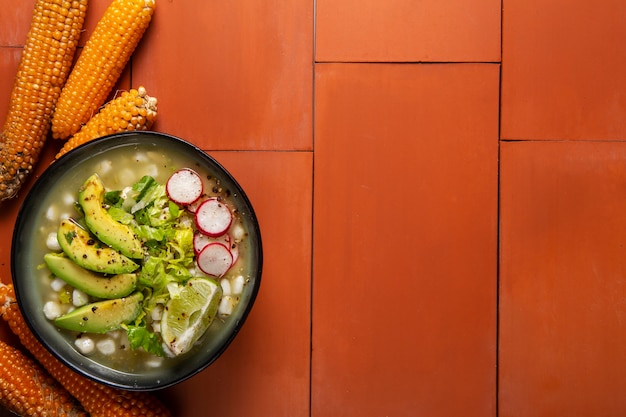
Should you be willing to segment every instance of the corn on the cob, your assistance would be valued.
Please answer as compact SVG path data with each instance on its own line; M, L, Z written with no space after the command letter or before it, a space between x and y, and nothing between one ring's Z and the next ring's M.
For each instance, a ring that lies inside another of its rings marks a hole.
M92 417L124 417L128 416L147 417L170 417L171 413L157 398L149 393L122 390L103 385L78 375L59 361L40 344L26 324L17 304L12 284L0 284L0 314L19 339L22 344L47 371L54 378L73 396L78 400L85 410Z
M76 133L96 112L102 106L148 26L155 8L155 0L113 0L98 23L83 49L63 89L52 119L52 136L57 139L65 139Z
M57 416L78 417L87 417L86 413L74 398L38 364L20 351L0 340L0 404L17 415L47 417Z
M117 97L110 101L73 136L68 140L57 154L56 159L80 145L99 137L123 131L144 130L150 129L157 116L157 102L156 98L149 96L144 86L139 88L123 92Z
M8 113L0 137L0 201L14 197L24 181L33 169L50 129L51 117L62 88L68 76L83 25L88 0L36 0L31 25L25 44L10 98Z

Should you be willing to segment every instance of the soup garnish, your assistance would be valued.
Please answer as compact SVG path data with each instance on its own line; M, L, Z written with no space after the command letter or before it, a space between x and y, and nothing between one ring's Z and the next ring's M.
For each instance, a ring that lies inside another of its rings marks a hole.
M115 190L108 190L97 174L90 175L77 192L76 217L61 220L56 235L47 245L54 250L43 257L50 272L55 296L44 305L44 314L60 328L80 333L76 345L85 354L93 343L86 343L83 334L104 334L124 331L132 350L141 350L159 356L177 356L188 352L216 318L230 316L245 283L242 275L228 273L240 258L240 247L246 235L236 209L229 199L229 192L213 186L212 192L205 193L202 177L192 169L184 168L173 173L165 184L158 183L153 176L146 175L134 184Z

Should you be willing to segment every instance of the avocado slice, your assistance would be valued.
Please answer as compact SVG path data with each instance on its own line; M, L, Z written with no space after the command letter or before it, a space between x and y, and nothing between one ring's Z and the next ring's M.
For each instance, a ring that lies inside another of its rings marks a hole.
M82 291L91 296L99 298L110 299L123 297L128 295L135 290L138 279L136 273L127 273L108 276L93 272L79 266L70 259L62 254L49 253L43 256L49 270L55 275L73 287Z
M96 239L91 234L72 219L65 219L61 223L57 233L57 240L64 253L79 266L92 271L108 274L116 274L131 273L140 266L132 260Z
M130 258L135 259L141 259L143 256L143 249L140 241L129 226L116 221L107 211L103 206L104 193L105 191L103 183L97 174L92 174L79 189L78 202L83 210L87 227L98 239Z
M131 322L141 313L144 296L141 292L136 292L126 297L101 301L85 305L74 310L54 320L55 325L61 328L69 330L87 333L103 333L120 328L122 324L126 324Z

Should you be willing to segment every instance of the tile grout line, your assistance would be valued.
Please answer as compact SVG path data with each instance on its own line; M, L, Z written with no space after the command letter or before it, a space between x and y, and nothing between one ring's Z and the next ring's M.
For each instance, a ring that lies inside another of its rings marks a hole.
M497 184L496 219L496 277L495 284L496 288L495 299L495 345L495 416L499 417L499 384L500 346L500 275L501 231L500 227L501 221L501 148L502 141L500 139L501 124L502 80L502 67L500 67L499 78L499 94L498 117L497 175Z
M310 295L309 300L310 304L309 309L309 363L308 416L313 417L313 352L313 340L314 324L313 320L314 310L314 278L315 244L315 179L315 164L316 160L315 149L316 136L315 132L316 110L316 35L316 22L317 0L313 0L312 7L312 29L311 80L311 150L312 155L311 168L311 236L310 259Z
M502 126L502 78L503 56L503 45L504 19L503 0L500 0L500 58L498 94L498 134L497 157L497 169L496 234L496 250L495 315L495 383L494 404L495 408L494 413L495 417L499 417L500 413L500 406L499 402L500 396L500 295L500 289L501 279L500 270L501 240L501 231L500 227L501 221L501 146L502 142L501 138Z
M317 64L345 64L349 65L353 64L368 65L439 65L464 65L487 64L501 64L501 61L313 61Z

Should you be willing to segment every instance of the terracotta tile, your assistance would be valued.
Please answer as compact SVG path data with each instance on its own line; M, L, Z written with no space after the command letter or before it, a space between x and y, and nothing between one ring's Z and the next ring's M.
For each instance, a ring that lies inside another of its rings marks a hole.
M498 107L499 67L493 64L441 65L345 64L320 64L316 66L316 133L314 191L314 255L312 415L407 416L495 416L496 314Z
M29 29L34 7L35 0L4 0L0 12L0 46L23 46Z
M235 2L194 2L194 6L182 6L176 2L160 2L150 29L133 62L133 84L142 84L158 98L160 115L158 124L161 131L189 139L209 149L230 150L264 149L269 150L309 150L312 146L312 3L304 0L285 2L268 7L264 4L247 0Z
M495 62L500 61L500 26L501 4L500 0L477 0L469 2L464 0L429 0L414 2L399 0L380 1L372 0L317 0L316 5L316 61L351 62L369 62L414 61Z
M519 142L502 144L501 171L501 231L499 401L501 417L598 415L617 416L626 414L626 399L623 395L626 378L624 351L626 344L626 305L624 301L626 261L624 254L626 230L626 187L626 144L617 142L592 143L588 142Z
M626 6L621 0L609 0L601 2L570 2L530 0L512 0L505 3L503 22L502 137L506 139L556 139L591 140L624 139L626 133L626 80L623 75L626 71L626 53L622 41L626 36L624 21Z
M202 373L164 393L177 407L177 416L192 417L210 404L211 414L227 417L252 416L309 416L310 313L311 261L312 153L303 152L212 152L213 156L235 176L246 191L254 207L260 223L264 250L264 264L261 288L257 301L241 332L222 357Z

